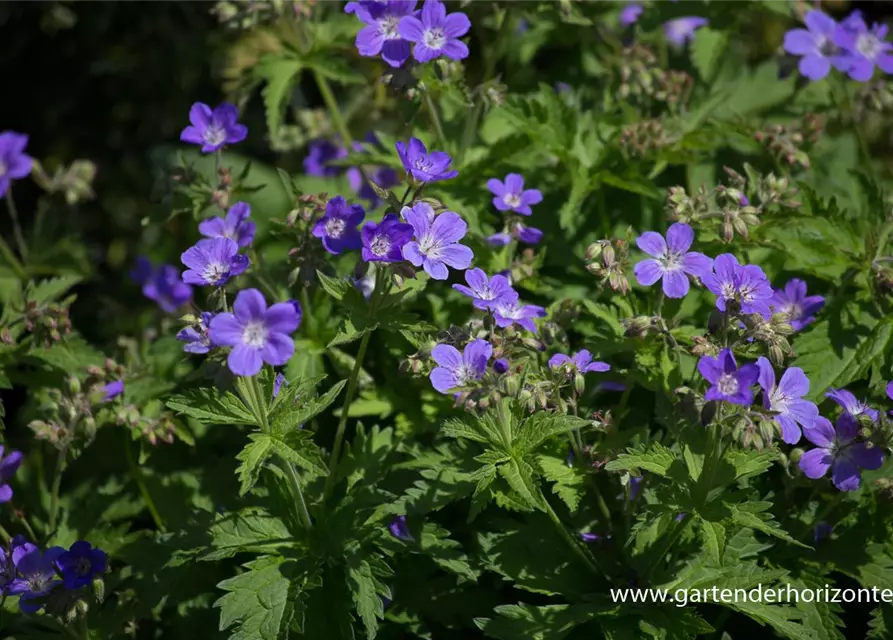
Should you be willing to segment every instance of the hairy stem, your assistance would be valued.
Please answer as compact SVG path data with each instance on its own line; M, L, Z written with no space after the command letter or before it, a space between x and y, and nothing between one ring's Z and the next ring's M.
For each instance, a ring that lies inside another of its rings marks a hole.
M142 473L133 456L130 443L125 436L125 454L131 474L137 486L157 529L162 533L166 531L166 527L146 485Z
M313 71L314 78L324 101L326 105L335 128L342 139L342 143L349 149L353 146L353 141L345 121L342 116L338 105L327 79L317 71Z
M58 500L62 477L66 464L69 445L65 445L59 452L55 469L51 491L50 508L48 524L48 528L50 535L54 534L57 525L58 509Z
M441 148L445 148L447 141L439 115L437 107L429 91L425 91L425 101L427 109Z
M6 193L6 201L13 227L13 231L16 243L20 254L23 260L27 261L28 255L27 247L19 220L18 213L12 194L11 186Z
M545 509L546 513L553 524L559 535L565 543L583 562L586 567L595 574L606 579L607 577L590 556L570 534L543 494L540 492L540 497Z

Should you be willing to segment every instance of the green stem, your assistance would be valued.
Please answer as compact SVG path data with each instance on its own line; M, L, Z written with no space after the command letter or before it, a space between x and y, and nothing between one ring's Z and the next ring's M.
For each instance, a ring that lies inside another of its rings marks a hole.
M540 498L545 508L545 511L559 535L565 543L583 562L587 568L595 574L606 579L608 578L596 564L590 556L571 535L567 530L543 494L540 492Z
M435 104L430 92L426 91L425 94L425 102L441 148L445 148L447 141L438 112L436 104Z
M66 444L59 452L54 473L54 477L51 489L50 511L49 515L48 528L51 536L56 530L58 511L58 500L62 477L66 462L69 447Z
M8 188L6 195L7 205L12 223L15 240L21 256L24 261L27 261L28 255L27 247L20 224L17 209L12 194L12 189Z
M134 459L130 443L125 437L125 454L131 474L137 486L156 527L162 533L166 532L166 528L163 520L153 500L146 484L141 470Z
M655 556L651 564L648 568L646 574L650 578L651 575L658 566L662 560L666 557L672 546L683 532L686 526L685 520L678 522L674 520L672 524L672 528L669 534L665 536L664 541L659 551Z
M342 139L342 143L346 148L351 149L353 144L353 140L345 123L334 95L326 78L315 69L313 76L329 112L336 130Z
M349 378L344 402L336 433L332 452L329 463L329 474L325 483L323 501L327 500L333 491L337 474L337 468L350 408L357 386L360 372L372 332L370 331L362 336L354 366ZM376 280L376 290L380 278L383 274L379 273Z
M5 542L9 542L12 538L12 537L6 529L1 525L0 526L0 534L3 538Z
M704 464L698 479L697 488L697 497L700 505L702 506L706 504L708 496L713 484L722 453L721 414L722 413L718 413L716 421L707 427L707 440L705 448L705 453ZM720 412L722 405L716 410Z
M15 255L13 251L2 237L0 237L0 254L6 261L10 267L21 280L26 281L28 280L28 275L23 266Z

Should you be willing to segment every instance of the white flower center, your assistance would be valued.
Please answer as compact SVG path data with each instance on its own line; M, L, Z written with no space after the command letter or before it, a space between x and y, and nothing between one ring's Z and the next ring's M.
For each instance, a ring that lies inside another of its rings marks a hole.
M424 45L433 50L440 50L446 43L447 38L442 28L434 28L425 31L423 34L423 41Z
M344 220L337 218L332 218L326 222L325 226L326 234L332 238L340 238L344 233L346 226Z
M717 382L717 387L721 394L728 396L736 394L739 389L739 385L738 381L733 374L726 373L721 376L720 377Z
M882 51L881 41L873 34L869 33L864 33L859 35L856 41L855 48L867 58L870 60L874 60L876 56Z
M206 143L210 145L219 145L226 141L226 132L224 128L216 125L210 125L205 131L204 136Z
M508 193L504 195L503 200L509 207L516 208L521 206L522 202L520 194L514 193Z
M742 299L747 302L753 301L756 291L756 287L750 286L742 286L739 291Z
M262 348L266 343L269 332L265 324L261 322L256 321L247 323L243 328L242 341L246 346L257 348Z
M400 38L398 30L399 16L389 15L379 20L379 27L380 33L384 39L391 40Z
M731 283L723 283L720 288L722 297L728 299L732 299L735 297L736 289L735 285Z
M384 235L377 235L373 241L370 248L372 253L377 256L384 256L390 251L391 243L388 237Z
M212 262L208 264L203 273L204 280L210 284L217 284L226 277L229 272L229 266L220 262Z
M791 320L795 320L800 318L804 315L802 307L798 304L794 303L790 303L780 308L781 313L786 314Z
M666 253L661 257L660 261L663 265L664 271L676 271L682 268L683 255L679 252L675 252L668 249Z
M423 255L434 258L439 256L441 244L437 238L433 234L429 232L422 237L419 242L419 252Z
M429 172L433 167L433 163L426 157L420 157L415 160L413 164L415 168L421 171Z

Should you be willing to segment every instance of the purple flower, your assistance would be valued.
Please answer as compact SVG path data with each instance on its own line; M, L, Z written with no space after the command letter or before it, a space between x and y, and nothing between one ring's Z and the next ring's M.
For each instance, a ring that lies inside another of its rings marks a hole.
M501 375L507 373L510 367L508 360L504 358L501 358L494 361L493 366L495 372Z
M490 246L495 248L507 246L512 240L512 236L509 233L503 232L492 235L487 238L487 242Z
M363 244L357 227L366 215L362 205L348 205L345 199L340 196L336 196L327 203L324 216L315 223L312 232L313 237L322 238L322 244L327 252L336 255L346 250L359 249Z
M379 187L386 190L396 186L400 181L397 171L388 167L379 167L367 170L368 181L364 180L360 168L352 167L347 170L346 175L350 187L358 197L367 201L369 209L374 209L380 204L381 200L368 182L373 182Z
M638 283L644 286L650 286L663 278L663 293L670 298L682 298L689 292L689 283L686 273L704 279L709 275L712 264L711 259L701 253L688 251L694 239L694 230L686 223L673 223L667 231L666 238L655 232L644 232L636 241L638 247L653 258L643 260L636 265L634 270Z
M299 316L293 304L288 302L276 303L268 308L263 295L256 289L245 289L238 294L233 305L233 313L221 313L214 317L210 325L210 336L214 344L233 347L228 357L228 366L234 374L242 376L254 376L260 371L263 362L274 366L285 365L294 353L294 344L291 335L299 326Z
M846 71L850 78L862 82L870 80L874 72L874 66L879 67L883 72L888 74L893 73L893 44L884 40L888 31L888 26L881 24L873 24L869 29L859 12L854 12L834 29L833 42L846 51Z
M250 262L247 256L239 254L239 247L236 242L228 238L213 238L199 241L181 255L181 262L189 268L182 274L183 282L198 285L223 286L231 277L241 274L248 268Z
M623 26L629 26L637 22L644 9L643 5L633 4L627 4L621 11L619 18L619 23Z
M530 244L539 244L543 237L543 233L540 229L526 226L519 221L512 226L512 235L519 239L521 243Z
M819 80L828 75L832 64L840 70L844 70L847 65L845 59L833 42L832 37L837 26L836 22L821 10L810 10L806 15L804 21L808 29L794 29L787 32L784 38L784 48L787 53L801 57L798 67L803 76L814 81Z
M634 501L638 496L641 490L641 486L643 478L640 476L631 476L629 484L629 501Z
M814 526L813 533L814 546L816 545L825 539L829 538L833 531L833 526L825 522L819 522Z
M714 260L712 273L707 274L702 280L707 288L717 296L716 307L721 311L725 311L728 302L736 300L740 302L742 312L746 314L759 314L767 318L771 315L770 304L774 295L770 282L761 268L755 265L740 265L733 254L721 254Z
M94 576L105 572L107 564L107 556L101 549L93 548L89 542L83 541L77 541L71 545L68 551L63 551L58 557L56 563L60 571L66 589L73 590L85 586L91 582Z
M775 290L771 303L773 312L788 314L791 326L797 331L814 321L815 315L824 307L824 298L820 296L806 296L807 289L805 281L797 279L793 279L785 285L783 290Z
M416 267L423 266L425 272L434 280L445 280L448 276L447 266L457 269L463 270L469 267L474 256L472 250L466 246L457 242L466 235L467 225L458 214L448 211L436 216L431 223L425 210L417 205L410 209L404 208L401 213L414 230L414 239L403 246L403 257Z
M387 64L395 68L400 67L410 57L410 44L400 35L398 28L401 18L414 14L417 4L416 0L391 0L382 2L363 1L359 2L349 2L345 7L345 12L355 14L366 26L357 33L355 44L361 56L372 57L380 54Z
M669 42L676 46L683 46L685 42L693 40L695 30L708 24L707 19L699 17L681 17L664 23L664 33Z
M177 339L186 343L183 348L184 352L195 354L203 354L208 352L212 347L209 331L210 322L216 314L209 312L202 312L196 326L183 328L176 336Z
M454 289L473 299L473 306L478 309L489 309L504 301L517 302L518 296L505 277L500 275L495 275L488 279L486 273L478 268L465 271L465 279L468 286L457 284L452 285Z
M533 333L537 333L536 326L532 319L536 317L543 317L547 314L543 307L535 305L522 305L517 301L512 302L502 301L493 308L494 321L501 328L506 328L515 324L519 324L520 326Z
M376 279L375 274L368 272L361 277L354 280L354 285L357 290L360 291L365 299L369 300L374 290Z
M367 262L399 262L403 260L403 248L412 239L413 229L411 225L400 222L400 218L395 214L387 214L379 224L372 221L367 222L362 231L362 259Z
M272 398L275 399L278 395L283 385L289 386L289 382L281 372L280 372L275 375L273 390L272 393Z
M428 62L443 55L453 60L461 60L469 55L468 47L458 39L466 34L470 28L470 21L464 13L458 12L447 15L445 5L437 0L425 0L420 18L410 15L401 18L398 29L401 36L414 44L413 55L418 62Z
M831 388L826 393L826 397L830 398L844 409L845 413L854 419L863 414L869 417L873 423L879 419L879 412L856 398L852 393L844 389L837 389Z
M450 179L457 176L458 172L454 170L448 170L451 160L450 156L444 152L434 151L428 153L427 148L419 139L412 137L409 142L408 148L403 142L397 141L395 145L400 159L407 173L412 175L415 180L425 183Z
M114 381L106 384L101 388L104 393L103 402L108 402L112 400L123 393L124 389L124 382L119 380L120 381Z
M604 539L608 539L611 537L610 535L604 536L595 533L587 532L579 532L579 537L582 541L587 543L592 542L600 541Z
M12 554L16 569L21 576L12 580L7 587L7 594L12 595L20 595L19 608L26 613L36 613L44 604L33 601L50 593L51 590L62 583L56 579L56 560L66 551L60 547L51 547L42 553L34 544L26 543L14 548Z
M333 177L339 175L342 169L337 166L329 166L330 162L346 158L349 154L347 149L327 139L316 139L308 143L308 154L303 161L304 170L306 175L320 177Z
M208 105L197 101L192 106L189 113L190 125L183 130L180 137L181 141L193 144L201 145L202 152L207 153L216 152L227 144L233 144L243 141L247 136L248 131L246 126L237 123L238 113L236 107L228 103L223 103L212 111Z
M146 258L139 258L135 268L131 273L131 277L142 286L142 292L148 298L156 302L164 312L172 313L192 300L192 287L182 281L180 271L172 265L162 265L156 269Z
M487 183L488 190L494 194L493 204L500 211L513 211L522 215L531 215L532 212L530 206L540 203L543 199L541 191L534 189L524 189L524 179L520 174L509 173L503 182L497 179L490 179Z
M443 344L437 344L431 351L432 358L439 365L431 372L429 377L435 390L446 395L452 389L465 386L472 382L482 378L486 370L487 363L492 354L492 346L485 340L479 339L468 343L461 355L454 346Z
M413 542L415 540L408 526L405 515L395 516L388 525L388 529L392 536L404 542Z
M875 470L883 464L883 454L880 448L856 440L860 430L859 423L846 414L842 414L838 419L835 428L828 419L819 416L812 428L804 429L804 436L817 447L803 454L798 466L809 479L821 479L831 470L832 482L840 491L852 491L859 488L861 481L860 469Z
M201 234L209 238L228 238L235 241L239 247L246 247L250 245L255 237L256 227L255 222L248 220L251 213L250 205L244 202L236 202L228 211L225 218L221 217L212 217L200 223L198 229Z
M13 496L13 491L9 483L19 467L23 458L23 454L18 451L10 451L4 458L5 447L0 444L0 503L9 502Z
M753 398L752 385L757 382L760 370L755 364L747 364L738 368L732 351L727 348L721 351L718 357L704 356L698 361L698 369L702 376L712 385L705 395L705 399L709 401L722 401L745 406L752 404Z
M0 134L0 198L5 195L11 184L11 180L24 178L31 173L33 159L24 153L25 148L28 142L28 136L10 131L5 131Z
M793 367L786 370L777 386L774 369L768 359L761 357L756 362L759 372L758 382L763 391L763 403L765 408L777 413L773 418L781 427L782 438L785 443L797 445L801 436L799 425L805 428L811 427L819 416L818 408L815 404L801 398L809 392L810 381L801 368Z
M552 369L558 369L564 367L571 376L577 373L605 372L610 370L610 366L606 363L598 361L593 362L592 357L589 351L584 349L571 356L559 353L552 356L548 362L548 366Z

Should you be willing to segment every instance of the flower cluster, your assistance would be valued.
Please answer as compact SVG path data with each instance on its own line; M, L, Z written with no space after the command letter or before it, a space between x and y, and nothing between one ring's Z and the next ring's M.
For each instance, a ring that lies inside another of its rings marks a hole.
M506 214L505 225L502 231L492 235L487 238L488 243L494 247L507 246L513 239L525 244L537 244L542 240L543 232L536 228L527 226L518 216L528 217L532 214L531 206L540 203L543 198L542 193L536 189L524 189L524 177L515 173L509 173L503 181L494 178L487 181L487 188L493 195L492 203L497 210Z

